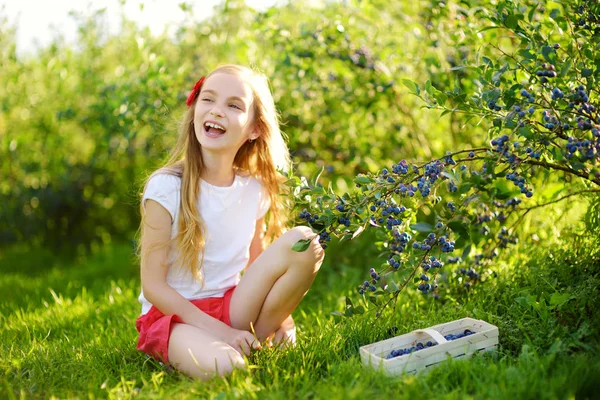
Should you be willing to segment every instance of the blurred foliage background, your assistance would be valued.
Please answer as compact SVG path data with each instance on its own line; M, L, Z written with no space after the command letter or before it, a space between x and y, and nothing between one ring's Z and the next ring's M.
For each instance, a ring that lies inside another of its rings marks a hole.
M198 23L185 3L179 5L188 14L178 27L175 39L154 35L124 19L120 35L109 36L103 28L104 11L73 15L80 27L75 47L58 38L34 57L18 58L15 48L15 27L5 18L1 21L0 122L0 246L48 247L57 253L83 254L96 247L116 241L132 240L139 222L138 203L142 182L163 161L176 136L177 119L184 112L186 95L197 78L222 63L238 63L256 67L269 76L298 175L309 176L325 166L321 182L341 193L353 187L352 179L357 173L374 172L401 159L428 160L448 151L482 145L489 140L487 122L427 109L402 81L406 79L422 84L428 81L439 90L476 92L477 71L459 67L484 57L494 60L500 54L488 43L494 43L508 53L518 42L503 30L486 29L486 15L498 12L495 0L340 1L308 6L299 1L257 12L240 0L222 2L211 19ZM523 2L535 6L534 21L544 19L545 1L532 0ZM543 178L550 181L560 179L553 175Z

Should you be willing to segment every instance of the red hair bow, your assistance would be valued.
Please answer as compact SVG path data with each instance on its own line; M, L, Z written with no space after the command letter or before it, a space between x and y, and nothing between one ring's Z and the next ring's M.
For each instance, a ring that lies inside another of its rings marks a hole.
M195 84L193 89L190 93L186 101L186 104L189 108L192 104L198 95L200 91L205 78L203 75Z

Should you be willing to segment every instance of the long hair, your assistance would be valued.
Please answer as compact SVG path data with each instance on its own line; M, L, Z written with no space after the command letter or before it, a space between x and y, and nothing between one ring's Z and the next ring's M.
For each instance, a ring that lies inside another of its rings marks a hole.
M206 78L217 73L225 73L237 75L245 81L251 88L253 96L254 121L257 131L261 133L253 142L246 141L237 152L233 162L233 170L249 174L260 180L268 192L271 204L265 218L267 229L262 246L268 245L287 229L288 214L283 196L285 177L280 171L287 172L291 165L289 151L279 126L279 119L266 76L243 66L233 65L222 65L210 73ZM179 127L178 139L164 166L153 173L145 182L144 191L150 178L159 173L167 173L181 178L181 200L178 224L178 235L166 243L158 244L147 249L138 249L143 263L148 253L158 247L169 246L169 252L175 248L177 253L174 263L190 271L193 277L203 281L202 267L204 259L205 237L205 226L197 207L200 196L200 177L204 167L200 144L196 137L193 121L195 105L198 95L193 103L184 114ZM140 226L140 246L143 241L144 209L143 203L139 208L142 218ZM169 254L168 261L173 257Z

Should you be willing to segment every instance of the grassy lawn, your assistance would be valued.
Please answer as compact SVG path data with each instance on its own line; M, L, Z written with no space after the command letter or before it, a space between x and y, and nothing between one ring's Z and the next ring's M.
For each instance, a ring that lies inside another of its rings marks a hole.
M369 267L365 260L374 259L368 240L359 241L350 254L344 254L349 249L332 246L314 286L294 315L299 329L299 342L296 348L283 351L264 350L252 356L250 371L205 383L192 381L135 350L137 333L133 324L140 310L137 298L139 287L138 270L129 244L114 244L75 262L62 262L45 251L13 251L1 256L0 299L0 398L105 398L344 398L498 398L597 398L600 387L600 296L600 248L589 239L570 239L562 237L560 243L522 247L508 258L499 260L497 277L460 298L445 298L444 303L422 298L412 287L400 296L395 312L390 309L374 324L374 311L342 322L329 312L342 310L346 294L359 301L352 289L362 281ZM389 328L396 325L399 334L468 316L485 320L499 327L500 345L497 353L480 355L469 360L448 360L426 375L393 377L363 367L358 352L359 346L390 337Z

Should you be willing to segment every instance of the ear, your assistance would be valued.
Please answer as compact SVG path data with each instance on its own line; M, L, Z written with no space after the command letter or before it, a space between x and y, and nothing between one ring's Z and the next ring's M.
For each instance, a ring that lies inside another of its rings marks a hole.
M255 140L260 136L261 136L262 132L260 132L256 126L254 126L249 136L250 139Z

